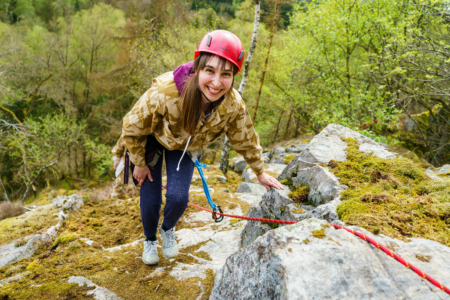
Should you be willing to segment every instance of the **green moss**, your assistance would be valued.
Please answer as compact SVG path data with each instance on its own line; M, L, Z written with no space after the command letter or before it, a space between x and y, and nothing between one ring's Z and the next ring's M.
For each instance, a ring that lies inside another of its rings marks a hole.
M230 225L233 226L240 222L240 219L231 219L230 221Z
M293 187L293 185L292 181L288 179L283 179L285 180L281 180L280 183L287 186L291 188Z
M402 157L390 159L383 159L357 151L360 143L353 139L344 139L348 146L346 150L347 154L347 161L334 163L330 170L340 179L340 183L346 185L350 188L341 193L342 203L338 206L337 211L339 218L349 225L357 225L375 233L380 231L389 236L405 240L411 237L425 238L437 241L450 246L450 234L448 230L448 224L450 224L450 206L446 205L450 202L450 181L434 181L428 178L421 164Z
M318 230L314 230L311 232L314 237L322 239L326 237L325 230L323 227L322 229Z
M297 157L298 154L289 154L291 155L284 156L284 164L288 164L296 157Z
M303 240L303 243L308 244L310 243L310 240L307 238Z
M71 232L65 232L62 234L55 240L54 245L63 244L69 243L71 241L75 238L75 234Z
M54 280L37 285L29 285L26 280L15 283L4 288L0 293L0 299L75 299L90 299L91 297L87 295L87 291L94 289L93 287L79 287L78 284L70 284L62 280L54 278Z
M299 203L306 202L310 189L309 187L303 184L297 186L292 192L288 194L288 197L292 199L294 202Z
M295 214L301 214L305 213L305 211L301 206L300 204L299 207L295 208L297 209L292 209L292 213Z
M70 244L68 248L69 251L76 251L74 250L78 249L82 247L82 244L77 240L71 243Z

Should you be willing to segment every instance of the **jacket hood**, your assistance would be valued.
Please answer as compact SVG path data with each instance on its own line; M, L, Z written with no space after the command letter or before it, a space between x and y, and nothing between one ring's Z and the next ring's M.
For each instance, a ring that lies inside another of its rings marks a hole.
M180 94L181 94L187 80L194 75L193 67L194 61L191 61L178 67L173 73L175 84Z

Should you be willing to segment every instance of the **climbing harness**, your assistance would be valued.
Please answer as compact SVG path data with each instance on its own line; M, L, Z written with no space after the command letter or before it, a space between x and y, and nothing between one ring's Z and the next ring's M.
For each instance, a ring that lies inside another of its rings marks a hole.
M198 159L196 157L195 159L195 166L196 166L202 180L202 183L205 195L208 201L208 202L212 209L211 214L212 212L212 217L215 221L216 222L220 222L223 220L224 216L223 217L223 212L220 207L220 206L214 204L212 200L209 192L209 188L203 173L202 168L202 167L208 169L209 167L208 165L200 163Z
M380 244L373 239L361 233L346 227L331 223L328 224L336 229L343 229L349 232L370 243L379 249L383 251L388 255L395 259L405 266L412 270L420 276L426 279L433 284L442 290L450 295L450 289L439 282L416 267L409 263L401 257L390 250L386 247ZM225 214L221 211L217 213L217 214L223 217L225 216L229 217L242 219L269 223L288 224L293 224L298 223L297 221L277 220L272 219L256 218L241 216ZM188 204L199 209L209 212L213 212L212 211L189 202ZM202 177L203 180L203 174Z

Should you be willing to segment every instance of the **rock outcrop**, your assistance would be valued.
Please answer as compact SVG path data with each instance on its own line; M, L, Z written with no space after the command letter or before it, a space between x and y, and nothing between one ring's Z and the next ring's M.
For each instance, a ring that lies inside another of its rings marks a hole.
M337 230L328 226L326 220L310 219L270 231L250 245L229 257L225 265L216 275L214 287L210 299L214 300L225 299L431 299L450 299L447 294L367 242L344 230ZM425 272L432 275L444 285L450 285L450 249L437 242L421 239L413 239L407 243L378 234L376 240L393 249L402 257ZM352 227L372 238L372 234L360 228Z
M450 172L450 164L445 164L436 171L437 174L449 174Z
M68 278L68 282L78 284L80 287L85 286L89 287L94 288L94 289L87 292L87 295L91 295L97 300L122 300L122 298L117 296L117 295L107 289L103 287L101 287L95 284L90 280L84 277L80 276L72 276Z
M258 183L254 183L244 182L242 183L241 183L236 192L237 193L243 193L260 194L264 194L267 190L265 187Z
M270 175L276 177L280 174L281 174L284 169L287 166L284 164L278 164L272 163L270 164L265 164L265 172ZM243 177L245 182L258 182L256 174L255 174L251 168L247 168L243 171L242 175L242 179Z
M47 244L57 237L57 234L67 216L69 216L64 212L69 212L74 210L78 210L84 203L83 199L75 194L70 196L59 196L53 200L53 206L59 209L58 218L58 223L52 226L47 230L38 234L28 236L14 241L6 245L0 246L0 267L14 263L22 259L31 257L36 251L41 243Z
M302 152L289 163L280 174L278 180L286 180L292 183L294 188L305 186L309 187L309 192L307 196L307 201L310 205L297 204L285 194L284 209L282 213L275 205L279 192L275 190L265 196L258 207L254 207L248 211L247 216L252 217L280 219L288 217L293 221L301 220L313 217L327 220L328 222L338 221L336 209L341 202L339 194L348 187L339 183L339 179L324 166L332 160L345 161L347 157L345 139L350 138L359 141L359 150L366 153L370 153L381 158L394 158L396 154L388 151L382 146L370 139L341 125L331 124L309 142ZM271 229L268 225L260 225L249 222L241 235L241 246L247 246L260 234L264 233ZM278 153L282 153L281 149L277 148Z

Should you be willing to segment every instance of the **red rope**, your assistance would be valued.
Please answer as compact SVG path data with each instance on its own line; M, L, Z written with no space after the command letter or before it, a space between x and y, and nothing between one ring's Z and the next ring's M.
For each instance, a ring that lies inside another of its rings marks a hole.
M218 215L220 215L234 218L238 218L248 220L258 221L271 223L286 224L294 224L298 222L294 221L289 221L270 219L256 218L241 216L225 214L218 212L215 213ZM196 205L189 202L188 204L192 206L208 212L212 213L212 211Z
M330 223L329 225L337 229L343 229L361 238L375 246L383 251L388 255L395 259L405 266L411 269L415 272L420 276L426 279L439 288L450 295L450 289L439 282L416 267L412 265L405 260L401 257L390 250L386 247L380 244L371 238L361 233L345 227L338 225ZM218 212L215 213L219 215L235 218L238 218L248 220L258 221L270 223L287 224L294 224L298 221L290 221L269 219L259 218L255 218L233 215L225 214ZM188 204L199 209L212 213L212 211L202 207L196 205L189 202Z

